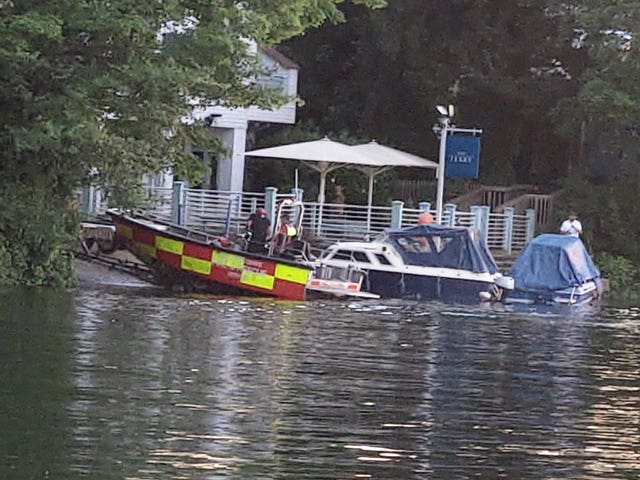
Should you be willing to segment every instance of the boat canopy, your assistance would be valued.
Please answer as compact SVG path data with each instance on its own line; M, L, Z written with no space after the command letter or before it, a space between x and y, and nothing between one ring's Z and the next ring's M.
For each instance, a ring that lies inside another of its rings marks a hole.
M516 290L529 291L553 291L578 286L590 280L600 283L600 273L594 264L583 243L578 237L556 234L542 234L530 241L525 247L512 266L510 274L514 279Z
M490 252L476 229L462 227L450 227L433 224L426 224L409 227L386 230L384 234L397 250L407 264L423 266L458 269L470 271L476 273L496 273L498 268Z

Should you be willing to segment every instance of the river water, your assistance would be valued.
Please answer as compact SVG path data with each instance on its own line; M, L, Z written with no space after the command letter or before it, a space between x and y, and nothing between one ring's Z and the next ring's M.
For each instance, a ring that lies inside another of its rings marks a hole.
M0 479L437 479L640 479L640 308L603 307L577 311L518 313L499 306L477 307L398 301L320 301L297 303L259 299L180 296L146 288L88 286L68 293L41 289L15 289L0 291Z

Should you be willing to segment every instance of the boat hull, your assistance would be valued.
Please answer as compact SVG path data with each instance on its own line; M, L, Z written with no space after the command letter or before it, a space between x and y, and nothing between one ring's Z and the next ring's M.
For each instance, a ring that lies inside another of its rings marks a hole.
M516 289L508 292L504 300L505 304L535 304L558 305L582 305L587 304L598 299L600 294L600 290L595 282L590 281L582 285L553 291L525 291Z
M306 286L312 271L312 267L285 260L281 260L224 247L214 241L194 241L183 235L172 233L170 227L111 213L116 229L116 235L121 242L140 259L173 283L178 279L190 279L199 284L206 286L208 291L223 293L249 293L291 300L304 300Z
M440 300L448 302L476 303L487 298L486 294L491 295L495 286L493 281L464 279L460 278L451 278L436 276L419 275L393 272L370 270L363 289L379 295L384 298L403 298L423 300Z

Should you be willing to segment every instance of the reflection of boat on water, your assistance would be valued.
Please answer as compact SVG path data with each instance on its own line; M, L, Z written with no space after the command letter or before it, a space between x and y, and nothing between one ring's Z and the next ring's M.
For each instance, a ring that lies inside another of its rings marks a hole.
M587 303L599 297L602 290L600 274L580 238L567 235L544 234L535 238L527 244L512 266L510 275L514 280L514 289L505 295L505 303L578 305Z
M449 302L475 302L500 298L501 290L496 284L498 280L503 288L509 288L509 278L501 275L493 257L476 230L464 227L450 227L431 224L387 230L372 242L339 242L326 248L318 262L321 268L339 269L354 268L364 272L363 290L385 297L396 298L410 298L428 300L437 299Z
M263 253L247 253L245 243L240 239L235 245L225 237L215 236L194 230L112 210L108 213L114 222L118 239L137 257L152 269L156 277L161 283L172 286L180 285L190 290L200 290L218 293L241 294L249 293L291 300L303 300L313 293L336 296L377 297L360 292L362 277L358 272L344 272L340 275L314 280L313 275L314 268L306 243L297 236L286 246L275 236Z

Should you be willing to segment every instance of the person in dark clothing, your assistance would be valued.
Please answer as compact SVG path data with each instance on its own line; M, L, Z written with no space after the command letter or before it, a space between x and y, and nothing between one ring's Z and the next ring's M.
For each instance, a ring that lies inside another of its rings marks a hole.
M258 208L255 213L252 213L248 220L247 227L248 232L251 234L248 242L247 251L253 253L259 253L263 254L267 252L265 247L267 240L271 235L271 223L267 216L266 212L264 208Z

